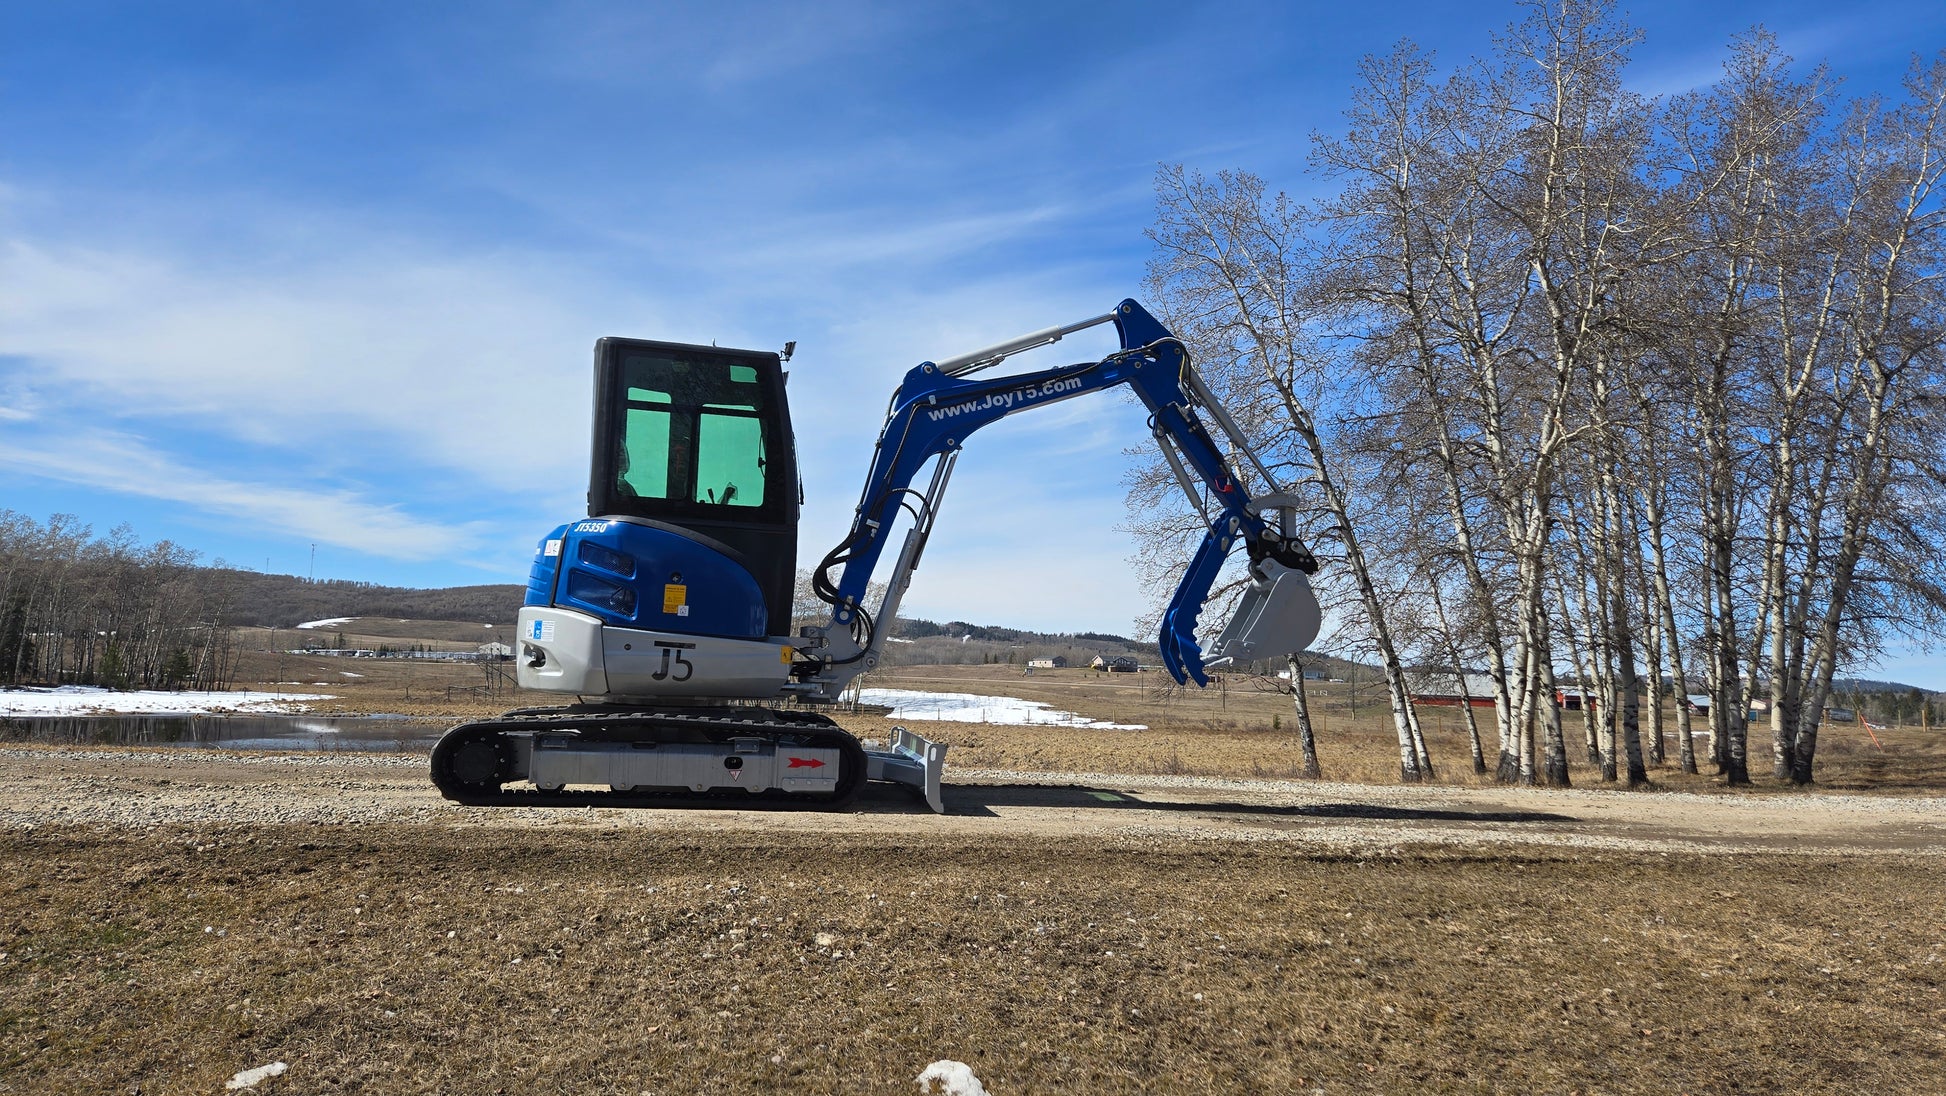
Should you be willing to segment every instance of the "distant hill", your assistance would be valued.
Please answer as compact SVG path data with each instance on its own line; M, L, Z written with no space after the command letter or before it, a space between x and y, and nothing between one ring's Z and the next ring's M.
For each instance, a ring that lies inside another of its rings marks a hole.
M284 628L315 620L362 617L461 622L512 627L524 595L523 586L508 584L416 589L341 580L309 581L302 577L223 569L218 571L232 594L227 620L235 625ZM1135 656L1147 662L1156 659L1154 643L1103 632L1047 633L995 625L977 625L962 621L939 622L901 617L884 652L891 663L1025 662L1028 658L1061 655L1080 664L1097 654ZM1331 676L1341 676L1349 666L1331 659Z
M525 589L516 583L425 589L402 588L342 580L309 581L301 577L225 569L221 573L231 597L227 620L236 625L286 628L312 620L362 616L476 622L484 624L513 626Z
M220 577L231 594L228 623L282 629L313 620L363 617L464 622L512 627L524 596L524 587L512 583L425 589L404 588L344 580L310 581L298 576L225 569L205 569ZM884 652L888 663L1026 662L1027 658L1060 655L1082 664L1097 654L1128 654L1148 663L1156 658L1154 643L1102 632L1050 633L960 621L940 622L901 617ZM1888 715L1922 691L1904 683L1839 677L1832 687L1841 701L1877 713L1882 707ZM1310 656L1305 664L1331 678L1376 681L1378 668L1322 656Z
M1882 680L1839 677L1833 679L1832 688L1834 693L1845 694L1901 693L1919 691L1917 687L1902 683Z
M233 594L228 620L236 625L284 628L314 620L363 617L474 622L496 625L513 625L525 590L515 583L426 589L403 588L345 580L310 581L298 576L214 568ZM892 635L913 640L938 637L996 644L1069 645L1116 650L1145 646L1123 636L1095 633L1043 633L1000 626L901 618Z
M1043 633L992 625L976 625L961 621L953 621L942 624L923 619L900 617L893 631L894 636L914 640L937 636L1006 643L1041 642L1059 639L1084 643L1129 646L1138 642L1119 635L1089 632L1075 633Z
M513 625L524 595L524 586L504 584L418 589L342 580L309 581L301 577L225 569L217 571L233 594L228 620L236 625L285 628L313 620L366 617L473 622L494 625ZM1098 633L1043 633L1000 626L900 618L892 635L907 640L938 638L994 645L1075 648L1115 652L1152 646L1122 636Z

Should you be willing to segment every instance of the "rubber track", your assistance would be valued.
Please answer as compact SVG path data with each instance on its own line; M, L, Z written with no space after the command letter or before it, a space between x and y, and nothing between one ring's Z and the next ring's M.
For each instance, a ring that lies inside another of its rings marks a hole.
M495 718L458 725L445 732L431 753L431 780L445 798L470 806L585 807L593 806L662 808L692 806L842 811L850 807L866 781L867 761L859 741L822 714L746 707L634 708L606 705L515 709ZM573 729L588 741L637 741L628 731L646 725L697 732L713 740L752 736L778 743L789 737L800 745L839 749L842 759L841 777L835 792L824 794L795 793L772 789L758 794L730 788L702 792L659 791L653 794L594 791L545 792L532 786L487 788L463 783L451 772L452 756L464 743L507 733Z

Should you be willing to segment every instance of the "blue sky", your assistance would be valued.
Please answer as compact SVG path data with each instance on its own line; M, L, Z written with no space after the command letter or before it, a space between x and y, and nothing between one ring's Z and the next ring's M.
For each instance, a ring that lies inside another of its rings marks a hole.
M1336 127L1358 59L1408 36L1460 64L1517 14L1511 4L1041 3L50 4L0 0L0 505L38 518L71 512L103 532L120 521L237 566L290 573L315 575L422 587L520 580L536 537L584 508L591 343L609 334L769 348L797 339L792 390L806 488L805 563L841 537L889 391L910 365L1102 311L1140 290L1156 163L1246 169L1301 195L1307 134ZM906 609L915 615L1068 630L1129 631L1145 600L1124 565L1122 449L1143 439L1135 409L1112 399L1073 402L991 428L970 442ZM1946 9L1936 3L1726 3L1629 4L1646 37L1630 73L1637 90L1663 94L1713 80L1729 36L1761 20L1800 61L1828 61L1854 92L1894 89L1912 51L1946 47ZM1887 668L1916 683L1946 689L1946 660L1919 657ZM1083 337L1044 361L1078 360L1106 347Z

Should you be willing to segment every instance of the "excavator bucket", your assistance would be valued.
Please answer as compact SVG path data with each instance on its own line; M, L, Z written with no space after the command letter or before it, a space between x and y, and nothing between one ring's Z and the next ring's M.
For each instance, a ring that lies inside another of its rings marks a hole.
M1229 622L1213 646L1207 665L1221 666L1279 657L1304 650L1317 636L1321 627L1321 609L1304 573L1267 558L1252 567L1252 579Z

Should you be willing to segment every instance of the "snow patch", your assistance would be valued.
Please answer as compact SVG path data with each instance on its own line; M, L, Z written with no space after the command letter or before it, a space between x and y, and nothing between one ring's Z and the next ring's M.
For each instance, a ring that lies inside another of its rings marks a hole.
M0 714L19 715L72 716L95 714L156 714L189 715L234 712L269 713L301 712L308 709L303 701L336 699L325 694L254 692L139 691L121 692L84 686L67 686L51 689L0 690Z
M349 678L363 678L365 675L349 671L340 671L340 675Z
M932 1094L932 1084L937 1081L940 1085L940 1096L988 1096L988 1092L967 1064L953 1060L940 1060L929 1064L918 1077L917 1081L922 1093Z
M888 718L1016 725L1045 725L1108 730L1145 730L1148 726L1099 721L1074 713L1055 709L1045 703L1010 697L878 688L865 688L859 694L860 703L890 706Z
M239 1072L225 1083L225 1088L232 1091L250 1088L269 1078L283 1074L288 1068L284 1061L276 1061L263 1066Z
M296 629L303 630L333 627L349 623L355 618L343 617L345 618L332 618L300 623L295 625Z

